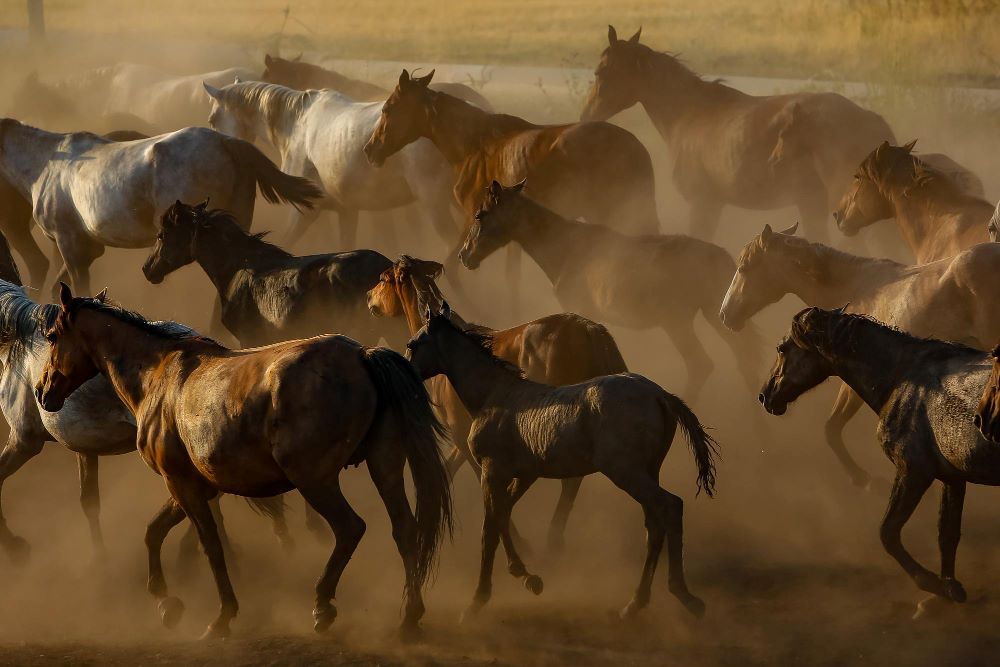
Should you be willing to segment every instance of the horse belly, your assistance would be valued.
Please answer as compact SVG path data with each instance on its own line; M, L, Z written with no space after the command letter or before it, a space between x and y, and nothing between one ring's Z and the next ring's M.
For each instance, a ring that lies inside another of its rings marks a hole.
M130 155L113 155L106 161L99 157L101 162L77 173L71 184L72 198L84 228L93 239L106 246L125 248L143 248L153 245L157 231L154 225L149 173L140 156Z

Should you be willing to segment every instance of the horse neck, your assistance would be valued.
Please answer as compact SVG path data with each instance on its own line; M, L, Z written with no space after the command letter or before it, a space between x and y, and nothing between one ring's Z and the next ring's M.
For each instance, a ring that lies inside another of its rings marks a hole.
M336 71L320 68L316 80L322 81L322 87L333 89L357 101L365 101L381 97L388 97L389 91L374 84L348 77Z
M882 408L913 364L912 355L908 344L901 345L897 334L872 324L870 326L858 327L858 334L849 340L837 342L828 341L822 345L820 351L832 365L836 375L855 391L876 414L880 414Z
M53 154L66 135L48 132L10 120L0 120L0 171L14 188L28 201L32 201L31 192L32 186L49 163Z
M417 296L417 290L412 278L404 284L395 281L395 291L400 301L411 336L416 334L424 325Z
M467 158L477 152L489 138L501 132L500 126L503 119L497 115L488 113L472 105L444 93L435 92L432 104L432 109L426 135L442 153L450 164L456 167L461 165Z
M463 404L472 416L476 416L488 406L495 391L515 384L527 382L496 361L491 354L457 330L449 327L438 341L438 350L444 372Z
M253 269L260 260L269 259L270 249L261 241L240 230L233 224L233 229L224 229L219 227L199 228L194 245L194 253L195 259L215 286L220 296L224 299L232 280L239 271L246 269Z
M890 260L856 256L817 244L809 244L798 248L786 247L785 251L791 256L791 268L786 271L788 290L808 305L815 305L827 308L838 307L868 296L879 288L899 278L906 266Z
M523 206L516 222L511 230L511 239L519 244L524 250L538 265L553 284L557 283L564 271L568 262L573 260L581 244L586 242L592 229L586 229L591 225L566 219L536 203L528 200L522 200Z
M902 235L919 262L925 262L941 258L926 256L924 244L937 233L944 218L953 217L966 225L985 225L986 219L970 221L962 215L965 211L967 199L958 193L942 189L929 190L927 186L912 187L894 184L886 187L886 194L892 203L896 221Z
M264 134L271 144L284 156L287 148L289 139L299 118L306 107L305 101L313 96L310 91L296 91L289 89L274 88L271 92L276 94L265 100L260 95L253 101L242 98L243 109L254 113L257 135Z

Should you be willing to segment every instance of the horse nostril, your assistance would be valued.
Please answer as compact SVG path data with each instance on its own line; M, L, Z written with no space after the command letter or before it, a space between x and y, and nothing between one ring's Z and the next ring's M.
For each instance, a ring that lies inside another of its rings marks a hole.
M981 415L977 414L976 414L973 419L974 424L977 428L981 428L982 424L982 419Z
M832 214L834 220L838 223L840 222L841 215L838 211L834 211Z
M765 402L765 397L763 392L760 392L758 396L758 401L763 405Z

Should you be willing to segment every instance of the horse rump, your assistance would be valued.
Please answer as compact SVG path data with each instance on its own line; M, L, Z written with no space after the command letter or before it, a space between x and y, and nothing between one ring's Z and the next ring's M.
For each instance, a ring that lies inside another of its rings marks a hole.
M316 200L324 196L323 191L309 179L285 173L260 150L248 142L232 137L224 137L224 144L227 151L240 169L248 171L255 180L262 196L270 203L287 203L299 210L313 208Z

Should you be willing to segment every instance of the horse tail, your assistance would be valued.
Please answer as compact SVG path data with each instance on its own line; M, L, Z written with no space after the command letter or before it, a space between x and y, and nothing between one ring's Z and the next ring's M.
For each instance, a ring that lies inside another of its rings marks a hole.
M397 421L405 455L411 469L416 497L417 551L416 574L418 585L423 585L431 573L444 531L452 534L453 522L450 482L439 445L440 440L446 435L446 429L434 414L429 394L413 366L400 354L387 348L366 348L364 357L366 366L379 395L380 409L388 411Z
M4 280L15 285L23 286L23 282L18 268L11 251L6 235L0 232L0 279Z
M717 441L709 434L699 420L682 399L664 390L663 394L665 411L668 419L672 419L684 430L698 469L698 493L704 490L709 497L714 497L716 478L715 459L719 454Z
M246 497L245 499L250 507L257 513L273 521L277 518L283 516L286 505L283 496L277 496L256 498L258 497Z
M239 167L251 173L254 178L262 196L270 203L288 203L300 210L304 208L309 209L314 208L314 200L321 198L324 194L317 185L307 178L291 175L284 172L262 152L251 143L232 137L225 137L223 141L227 151Z
M582 317L586 329L592 361L592 377L624 373L628 371L626 364L614 338L604 325Z

